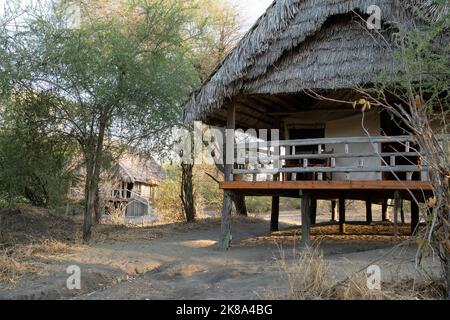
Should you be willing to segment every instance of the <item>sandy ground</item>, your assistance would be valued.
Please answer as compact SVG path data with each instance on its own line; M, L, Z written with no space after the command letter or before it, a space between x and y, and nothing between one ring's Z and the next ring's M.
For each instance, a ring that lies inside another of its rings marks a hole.
M284 297L287 286L277 261L282 254L292 264L294 248L298 247L300 239L298 224L300 217L299 213L288 212L280 214L281 231L272 235L268 232L269 228L268 215L261 215L259 219L235 219L232 226L233 244L229 251L224 252L217 250L217 240L220 230L220 221L210 220L187 226L183 224L178 226L138 228L131 230L114 231L104 239L89 246L74 245L70 253L40 258L38 275L24 277L13 288L0 284L0 298L5 299L263 299L274 296ZM349 225L347 236L337 235L337 226L324 224L313 230L313 239L320 240L325 259L336 281L344 278L352 272L366 267L374 261L381 267L384 280L397 275L412 276L417 274L413 266L415 247L407 245L397 248L392 241L390 225L382 225L371 228ZM67 269L68 265L78 265L81 270L81 290L70 290L66 289ZM435 272L439 272L439 262L430 260L426 264ZM329 215L319 216L319 221L329 221ZM400 229L406 236L409 226L405 225ZM409 237L403 236L403 241Z

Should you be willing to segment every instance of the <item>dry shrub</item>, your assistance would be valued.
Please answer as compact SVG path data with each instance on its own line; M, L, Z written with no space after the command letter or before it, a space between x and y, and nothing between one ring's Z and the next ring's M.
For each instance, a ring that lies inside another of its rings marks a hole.
M331 282L330 271L319 248L319 244L314 245L303 249L299 252L294 250L294 262L287 262L284 253L281 253L281 257L278 261L282 275L285 279L287 284L287 298L294 300L404 300L445 299L445 282L441 279L422 278L418 279L405 278L381 283L381 290L372 290L367 287L367 274L363 271L350 274L345 280L335 283Z
M116 225L124 225L125 223L125 218L126 206L124 205L120 205L116 207L112 204L111 204L107 206L108 215L106 219L108 223Z
M318 245L304 248L303 250L299 251L294 250L294 263L288 263L282 252L282 257L279 261L280 269L286 278L288 287L288 298L295 300L326 299L329 289L327 285L329 282L326 265L322 253L319 249Z
M180 183L175 180L166 180L159 185L157 195L155 201L156 209L157 211L165 221L172 222L184 220L184 216L183 212L182 203L180 197Z

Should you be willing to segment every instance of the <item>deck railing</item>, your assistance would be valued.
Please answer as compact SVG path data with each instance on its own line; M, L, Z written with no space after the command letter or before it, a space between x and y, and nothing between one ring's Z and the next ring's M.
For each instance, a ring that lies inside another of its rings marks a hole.
M395 176L401 173L404 180L412 180L415 172L420 173L419 177L414 177L415 180L428 181L428 167L419 147L412 136L377 136L375 137L347 137L264 142L265 154L261 156L261 147L257 152L255 143L240 143L236 145L237 163L233 171L236 180L245 175L251 175L253 181L258 180L257 176L262 174L272 176L272 180L336 180L352 180L351 174L375 173L376 178L366 180L383 180L383 173L390 173ZM335 177L336 173L341 177ZM303 151L308 148L308 152Z

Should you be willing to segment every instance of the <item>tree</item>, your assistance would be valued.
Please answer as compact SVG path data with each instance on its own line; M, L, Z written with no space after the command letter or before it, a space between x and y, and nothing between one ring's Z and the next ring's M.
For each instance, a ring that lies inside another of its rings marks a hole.
M91 19L89 13L81 6L83 18L78 28L68 28L61 10L55 10L46 15L36 14L26 20L21 28L9 32L1 49L8 52L10 64L3 64L1 68L13 70L14 77L10 80L10 87L31 92L44 93L53 97L52 109L40 120L49 122L48 131L68 137L77 142L83 155L86 168L85 206L83 236L86 241L90 239L96 196L105 148L119 144L128 146L150 141L155 145L167 141L172 127L179 122L181 115L181 103L197 82L196 73L188 56L189 48L186 44L186 27L189 17L185 6L178 1L141 0L124 2L124 13L133 13L134 23L111 15ZM19 94L17 89L12 92L13 96Z
M194 29L200 36L193 39L192 44L194 49L193 54L193 60L203 82L219 63L230 51L242 36L241 31L240 17L237 8L227 1L207 0L198 0L192 2L196 4L196 9L193 20L195 25ZM244 196L239 194L232 194L232 200L238 215L247 216L247 209ZM188 186L194 183L188 180L189 175L186 175L182 182L183 197L193 198L195 196L189 193L192 189ZM189 164L183 164L183 172L192 170ZM224 173L224 166L217 163L216 167L220 172ZM191 214L186 210L186 216Z
M354 106L361 105L365 109L376 106L388 111L392 116L399 120L398 125L414 136L419 146L419 150L422 154L421 162L428 166L434 197L426 200L426 208L423 209L422 216L426 223L426 227L416 236L419 247L416 264L420 264L422 257L431 249L439 255L442 263L447 284L447 292L450 299L450 170L450 145L447 122L450 111L450 47L449 43L450 33L450 14L447 2L434 1L423 6L413 2L412 9L417 19L417 24L412 27L398 23L394 41L391 49L397 61L397 68L394 80L382 76L373 88L357 88L363 99L358 102L354 102ZM418 203L420 199L414 199Z
M28 96L24 94L13 102L4 102L4 109L2 113L2 123L0 131L0 193L9 200L9 204L16 199L25 198L33 205L45 208L61 204L65 197L69 175L67 168L75 149L74 145L59 135L51 135L45 132L45 124L39 120L42 114L48 113L48 107L51 103L51 99L45 95L39 96Z
M195 24L197 29L201 30L200 37L193 38L194 55L195 65L199 72L202 80L206 79L218 64L230 51L240 39L242 35L239 10L227 0L192 0L197 9L193 15Z

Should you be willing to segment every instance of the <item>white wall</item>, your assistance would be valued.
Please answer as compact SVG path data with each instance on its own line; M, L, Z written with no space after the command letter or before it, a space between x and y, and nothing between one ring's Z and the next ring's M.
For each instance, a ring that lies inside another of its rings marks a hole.
M367 133L363 130L362 123L362 113L342 119L327 122L325 128L325 137L346 137L367 136ZM364 126L372 136L378 136L381 134L380 129L380 117L379 113L374 111L364 113ZM361 143L357 144L349 144L349 153L366 153L373 152L374 150L373 146L369 143ZM379 173L349 173L349 180L377 180L379 176ZM336 167L348 166L357 167L360 165L358 158L338 158L336 161ZM366 158L362 158L364 167L371 166L380 166L381 164L379 157L367 157ZM333 148L335 153L345 153L345 145L326 145L326 151L331 151ZM335 180L347 180L346 173L334 173L332 178Z

